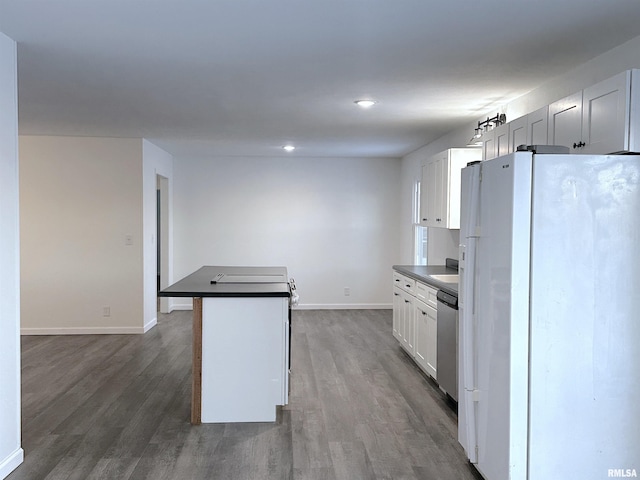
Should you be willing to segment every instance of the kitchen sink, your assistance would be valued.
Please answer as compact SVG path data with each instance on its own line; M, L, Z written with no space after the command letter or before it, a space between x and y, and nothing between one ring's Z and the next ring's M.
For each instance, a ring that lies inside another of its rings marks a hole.
M435 280L446 283L458 283L459 279L459 275L457 274L442 274L438 275L428 275Z

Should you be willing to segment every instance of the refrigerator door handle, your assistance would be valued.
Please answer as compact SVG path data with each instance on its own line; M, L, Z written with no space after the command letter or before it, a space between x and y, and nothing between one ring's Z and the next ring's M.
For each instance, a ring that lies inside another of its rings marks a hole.
M479 392L476 387L476 345L473 327L475 320L475 285L474 276L476 242L475 238L467 238L465 249L466 256L465 267L461 289L466 292L464 296L465 300L462 307L461 321L463 325L460 332L460 351L464 352L461 367L464 371L463 375L464 381L463 390L460 401L466 413L466 419L464 427L466 431L467 446L466 451L471 463L477 463L476 447L477 443L476 419L475 414L476 408L475 404L479 401Z
M477 433L476 404L479 398L479 393L476 387L476 342L474 329L475 321L476 281L475 262L477 243L480 232L478 224L479 217L480 187L482 164L469 168L468 184L469 194L463 207L467 213L463 227L465 234L465 238L461 238L460 254L463 258L461 269L460 295L459 299L461 312L460 317L460 327L459 350L461 354L460 363L461 377L459 409L464 409L464 422L459 427L463 445L471 463L477 463Z

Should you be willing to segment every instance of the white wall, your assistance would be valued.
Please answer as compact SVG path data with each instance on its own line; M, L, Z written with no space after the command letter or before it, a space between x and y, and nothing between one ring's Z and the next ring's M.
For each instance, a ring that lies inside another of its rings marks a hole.
M389 284L391 266L399 260L400 159L346 158L256 158L234 157L230 158L182 158L174 160L174 274L177 280L204 265L280 265L288 267L290 276L296 279L302 308L389 308L392 299ZM344 296L344 287L350 288L350 296ZM191 304L182 299L184 309Z
M141 139L20 136L20 165L22 334L106 333L142 333L144 329L143 300L143 210L142 206L143 144ZM103 309L110 306L110 316L103 316ZM127 246L128 235L133 242Z
M633 68L640 68L640 36L639 36L595 58L557 78L552 79L529 93L512 101L506 105L495 105L486 112L492 116L498 112L506 113L508 122L623 71ZM411 195L413 182L420 177L420 166L425 159L448 148L466 146L477 124L477 120L465 126L450 133L406 156L402 160L402 215L404 219L411 210ZM457 258L457 246L459 242L459 231L448 231L443 229L429 228L428 260L430 264L443 264L445 257ZM401 228L401 263L412 263L413 255L412 225L405 221ZM485 115L478 120L486 119Z
M0 273L0 467L0 478L4 478L22 462L24 454L21 445L20 419L21 415L20 378L20 342L19 338L20 310L19 236L18 179L18 150L17 105L17 76L16 43L0 32Z

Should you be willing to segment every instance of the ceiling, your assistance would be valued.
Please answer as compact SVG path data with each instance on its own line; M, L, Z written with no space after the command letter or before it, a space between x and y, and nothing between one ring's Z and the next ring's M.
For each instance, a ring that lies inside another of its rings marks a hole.
M496 107L640 34L640 2L636 0L447 0L0 0L0 30L18 42L19 124L20 134L145 137L177 157L195 155L283 155L282 145L290 142L298 147L292 155L400 157L462 125L478 119ZM363 111L352 102L369 97L379 102L373 108Z

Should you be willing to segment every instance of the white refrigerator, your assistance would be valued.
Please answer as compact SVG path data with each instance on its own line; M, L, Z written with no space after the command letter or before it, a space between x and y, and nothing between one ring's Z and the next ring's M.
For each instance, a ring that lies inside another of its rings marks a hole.
M519 152L463 168L459 270L460 276L459 439L470 460L487 480L541 480L570 479L593 480L640 474L640 156L544 155Z

